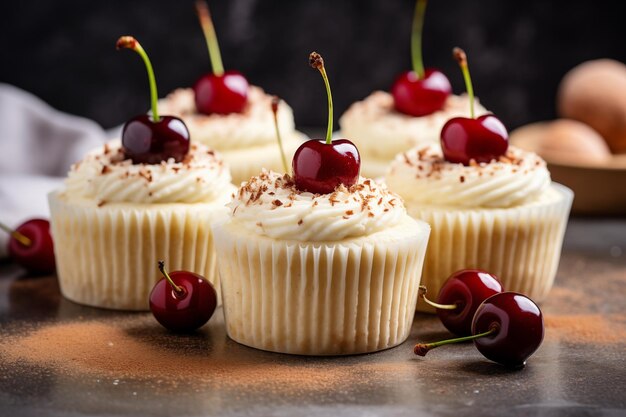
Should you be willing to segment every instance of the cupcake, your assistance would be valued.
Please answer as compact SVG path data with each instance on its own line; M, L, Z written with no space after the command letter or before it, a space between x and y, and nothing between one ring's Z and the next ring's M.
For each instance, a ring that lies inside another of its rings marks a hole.
M172 269L184 269L205 276L217 287L216 262L211 224L227 215L226 203L230 200L233 190L228 169L219 155L203 144L190 144L188 130L179 118L159 115L156 106L156 86L151 66L140 44L133 37L121 37L117 48L128 48L136 51L146 59L150 80L153 114L134 117L125 124L121 141L114 141L86 155L84 159L71 167L64 189L49 194L49 201L58 277L62 294L70 300L87 305L114 309L147 310L150 290L160 277L156 261L165 260Z
M499 277L506 290L523 293L538 301L544 300L552 285L559 260L563 237L574 193L563 186L552 182L545 161L535 154L508 145L508 134L501 122L493 114L475 118L454 118L448 121L441 132L441 144L425 144L398 155L392 164L385 178L387 185L404 199L408 214L431 224L432 232L424 268L423 283L431 293L437 293L448 276L460 269L473 268L485 270ZM466 57L462 50L454 50L465 73L467 69ZM420 308L429 309L423 303Z
M398 153L406 151L415 146L437 142L442 128L448 119L465 114L469 111L469 97L465 95L451 95L452 88L448 79L442 72L435 68L424 68L422 53L422 31L426 5L426 1L417 1L411 36L412 70L400 74L395 80L390 92L376 91L361 101L353 103L339 120L341 131L344 136L359 138L358 145L363 158L362 174L374 178L378 178L384 175L389 165ZM487 112L482 106L476 103L476 110L480 115Z
M428 224L408 217L400 198L369 179L359 178L357 183L349 187L341 185L328 195L299 191L290 175L264 171L243 184L230 204L231 216L227 221L214 227L227 332L233 340L255 348L277 352L308 355L334 355L373 352L398 345L408 337L415 308L422 265L429 233Z
M422 285L426 285L430 293L437 294L447 277L460 269L475 268L488 271L501 278L505 290L523 293L537 301L543 300L551 288L558 265L563 237L573 196L572 192L564 186L552 182L544 160L533 153L510 146L504 156L487 163L474 163L468 166L444 160L440 144L420 146L401 154L394 160L386 177L387 185L404 199L408 214L429 223L432 230L423 273Z
M250 86L243 74L232 70L225 71L223 65L217 38L208 7L205 2L199 1L195 3L208 48L213 72L204 75L198 79L192 88L183 88L175 90L159 103L160 111L178 116L185 121L194 140L219 151L230 167L234 183L238 185L259 172L261 168L277 170L281 168L280 154L274 143L273 126L273 115L271 109L272 97L256 86ZM296 131L292 109L282 101L278 113L278 123L282 133L285 152L289 158L306 137L301 133Z
M415 309L421 270L429 234L429 225L408 217L400 198L372 180L359 176L360 158L355 145L347 139L331 140L332 114L329 95L329 123L326 140L309 140L299 147L293 158L293 175L264 171L242 184L229 206L231 214L227 220L214 226L227 333L233 340L255 348L277 352L307 355L338 355L371 352L396 346L408 338ZM330 91L321 56L311 53L311 65L320 70Z
M65 297L78 303L115 309L148 310L148 295L153 286L161 277L156 266L158 260L165 259L171 269L193 271L204 276L217 287L218 283L210 224L227 214L225 206L234 191L227 167L216 153L202 144L192 144L186 159L180 162L166 161L159 164L135 164L125 157L119 141L115 141L91 153L72 167L65 182L65 188L49 195L52 228L60 287Z

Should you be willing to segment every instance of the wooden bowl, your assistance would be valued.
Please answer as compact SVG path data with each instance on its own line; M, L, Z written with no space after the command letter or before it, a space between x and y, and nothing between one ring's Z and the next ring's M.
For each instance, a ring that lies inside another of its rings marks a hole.
M536 147L540 140L551 140L546 136L546 129L548 122L538 122L517 129L511 133L510 140L511 144L537 153L546 160L553 180L565 185L573 190L575 194L572 210L573 214L596 215L615 215L626 216L626 154L613 155L603 162L569 161L561 158L557 155L542 155L541 149Z

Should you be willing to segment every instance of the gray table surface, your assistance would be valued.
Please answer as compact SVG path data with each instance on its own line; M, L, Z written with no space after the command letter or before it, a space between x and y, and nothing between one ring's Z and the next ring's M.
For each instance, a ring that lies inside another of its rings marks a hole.
M133 415L156 416L174 415L267 416L430 416L626 416L625 339L611 344L567 336L548 326L543 344L522 371L509 371L484 359L469 343L431 352L425 359L412 355L412 346L417 341L434 340L447 335L436 317L417 314L409 340L398 347L379 353L347 357L313 358L266 353L242 346L226 338L220 309L209 324L191 338L172 335L159 328L147 313L119 313L79 306L60 297L55 277L32 278L24 276L14 265L0 265L0 337L26 333L40 325L77 320L131 320L139 330L134 333L138 341L162 341L167 348L205 360L235 359L258 364L257 372L251 374L249 383L226 384L219 380L225 375L208 375L200 380L176 381L75 374L49 368L44 372L31 364L0 361L0 416L120 416ZM542 307L546 317L599 314L605 317L623 317L626 292L626 220L575 219L570 221L555 288ZM615 334L626 334L626 321L615 320ZM312 376L333 376L328 383L305 380ZM277 366L282 370L278 380Z

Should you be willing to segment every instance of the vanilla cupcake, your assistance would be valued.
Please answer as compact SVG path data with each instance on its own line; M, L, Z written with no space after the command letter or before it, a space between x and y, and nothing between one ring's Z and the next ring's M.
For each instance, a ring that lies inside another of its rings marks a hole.
M189 270L203 275L217 287L218 280L211 224L227 215L226 203L230 200L234 188L231 183L228 168L217 154L203 144L191 144L189 152L182 161L176 162L172 159L156 164L135 164L125 156L118 140L94 151L72 167L65 182L65 188L49 195L52 231L54 238L58 277L62 294L70 300L87 305L114 309L147 310L149 294L153 286L160 278L156 262L164 258L172 270Z
M544 160L535 154L510 146L504 156L487 163L478 163L471 161L469 165L445 161L440 144L418 146L397 156L386 175L388 187L403 198L409 215L427 222L432 226L432 231L425 264L422 283L433 293L437 293L448 276L459 269L472 268L482 269L499 276L506 290L523 293L537 301L544 300L552 285L558 265L565 228L573 197L570 189L552 182Z
M274 132L274 118L271 107L272 97L255 85L248 88L247 104L241 113L217 114L205 114L197 112L193 89L177 89L159 102L159 111L180 117L184 120L194 141L202 143L220 152L226 162L230 166L233 183L237 185L255 175L263 168L275 170L281 169L281 158ZM278 110L278 123L283 139L283 144L287 158L291 158L296 149L306 137L295 129L293 110L282 100Z
M425 116L413 116L402 113L395 109L393 96L389 93L381 91L376 91L366 98L351 105L339 120L342 136L358 138L356 143L360 150L363 162L362 167L363 175L374 178L382 177L397 154L408 150L418 145L434 143L438 142L440 133L443 126L450 118L469 114L470 104L467 95L450 95L445 101L443 108ZM476 102L474 107L479 115L487 113L486 109Z
M227 333L235 341L255 348L277 352L308 355L335 355L371 352L398 345L408 337L413 319L422 265L429 234L429 225L407 216L401 199L381 185L363 178L349 188L339 185L330 195L298 191L290 175L264 171L243 184L230 204L230 218L214 227Z

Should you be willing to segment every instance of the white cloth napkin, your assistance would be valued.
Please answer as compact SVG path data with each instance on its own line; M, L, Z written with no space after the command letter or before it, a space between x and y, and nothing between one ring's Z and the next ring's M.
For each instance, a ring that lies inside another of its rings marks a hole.
M97 124L90 120L57 111L33 95L13 86L0 83L0 221L11 227L16 227L22 222L34 217L49 218L47 194L60 186L71 164L79 160L90 150L104 143L107 138L106 132ZM0 230L0 258L6 256L8 235Z

